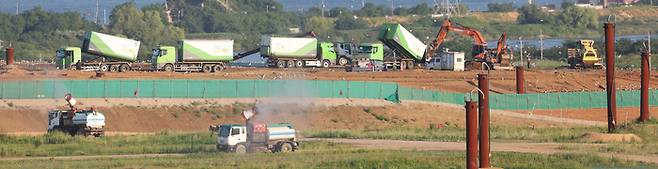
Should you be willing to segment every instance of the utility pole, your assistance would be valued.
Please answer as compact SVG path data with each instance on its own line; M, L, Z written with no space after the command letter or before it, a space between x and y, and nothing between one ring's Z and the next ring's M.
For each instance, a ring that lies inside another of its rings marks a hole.
M523 65L523 43L521 35L519 38L520 48L519 52L520 50L520 57L521 65Z
M324 15L325 9L325 1L323 0L321 0L321 16L324 17L325 17L325 13Z
M20 0L17 0L16 7L16 15L20 15L19 14Z
M539 35L540 41L540 59L543 60L544 60L543 55L543 48L544 50L543 45L543 32L544 31L540 30L540 37Z
M106 9L103 9L103 20L102 24L105 25L107 25L106 13Z
M99 18L99 14L100 0L96 0L96 6L95 17L95 21L93 21L97 24L100 22Z

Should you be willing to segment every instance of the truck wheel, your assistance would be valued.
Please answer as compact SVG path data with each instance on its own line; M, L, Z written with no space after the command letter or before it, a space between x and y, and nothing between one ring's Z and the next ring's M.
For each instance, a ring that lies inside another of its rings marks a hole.
M224 66L222 65L216 65L213 67L213 71L216 72L220 72L224 70Z
M289 68L293 68L295 66L295 62L293 60L289 60L288 62L287 60L287 67Z
M277 62L277 67L280 68L284 68L286 64L285 65L285 61L280 60L278 61Z
M340 66L344 66L348 64L349 60L348 59L344 57L340 57L338 61L338 62Z
M304 61L300 60L299 60L297 61L296 62L296 67L301 67L299 68L304 67Z
M165 66L164 64L163 70L167 72L172 72L174 69L172 64L166 64Z
M107 65L100 65L99 69L101 69L99 70L104 72L109 70L109 66Z
M206 65L208 64L202 66L202 71L205 73L210 73L212 70L212 65Z
M126 64L121 64L119 67L119 71L122 72L127 72L129 70L129 66Z
M415 66L413 61L408 61L407 64L407 68L410 69L414 69L414 65Z
M246 146L242 144L237 144L239 145L236 145L234 152L238 154L242 154L246 153Z
M401 61L400 64L400 69L405 70L407 69L407 62L405 61Z
M278 152L284 153L289 152L293 151L291 150L293 149L291 144L289 143L282 143L279 145Z
M331 65L330 61L325 59L324 61L323 59L322 66L322 67L327 68Z
M109 71L111 72L115 72L118 71L118 67L114 65L113 65L109 67Z

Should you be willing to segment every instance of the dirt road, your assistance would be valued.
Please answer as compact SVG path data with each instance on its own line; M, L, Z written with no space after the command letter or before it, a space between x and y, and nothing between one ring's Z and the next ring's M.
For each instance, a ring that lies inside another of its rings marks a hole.
M465 142L442 142L420 141L385 140L361 139L336 139L314 138L307 138L306 141L325 141L346 144L361 148L389 149L402 150L433 151L465 151L466 147ZM491 150L495 152L510 152L533 153L545 154L568 153L584 153L573 151L560 149L560 147L564 145L595 148L601 146L605 144L578 143L521 143L515 142L511 143L501 142L491 142ZM596 155L607 158L614 158L658 164L658 155L638 155L615 153L593 153Z

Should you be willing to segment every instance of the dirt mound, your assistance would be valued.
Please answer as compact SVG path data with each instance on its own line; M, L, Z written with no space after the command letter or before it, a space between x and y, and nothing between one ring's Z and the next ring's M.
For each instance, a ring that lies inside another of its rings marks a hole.
M592 132L584 134L584 135L580 138L588 142L600 142L604 143L617 142L642 142L642 139L634 134L618 134L598 133L591 133Z

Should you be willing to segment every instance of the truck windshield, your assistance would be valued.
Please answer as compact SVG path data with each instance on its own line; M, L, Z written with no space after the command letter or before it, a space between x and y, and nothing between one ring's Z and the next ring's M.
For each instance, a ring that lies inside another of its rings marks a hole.
M223 137L227 137L229 136L231 127L227 126L220 126L219 132L219 136Z
M372 53L372 46L359 46L359 53Z

